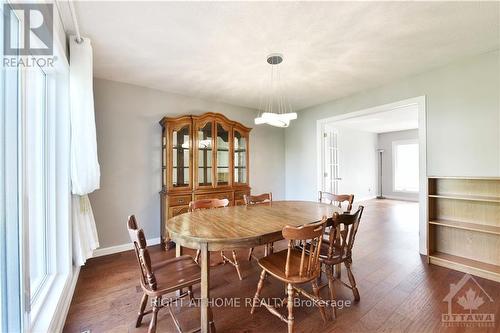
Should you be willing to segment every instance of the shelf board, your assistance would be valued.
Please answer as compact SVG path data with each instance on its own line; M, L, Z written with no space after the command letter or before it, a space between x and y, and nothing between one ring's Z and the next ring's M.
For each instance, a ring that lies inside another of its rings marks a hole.
M441 195L429 194L429 198L434 198L448 199L457 200L470 201L487 202L500 203L500 197L490 196L467 195L463 195L447 194Z
M480 176L466 177L468 176L428 176L429 179L449 179L468 180L490 180L494 181L496 180L500 180L500 177L496 177Z
M482 262L462 257L440 252L434 252L429 254L429 258L430 262L438 265L462 271L482 277L492 279L500 282L500 266Z
M429 221L430 224L443 226L448 227L461 229L487 233L500 235L500 227L488 225L473 223L458 221L442 219L434 219Z

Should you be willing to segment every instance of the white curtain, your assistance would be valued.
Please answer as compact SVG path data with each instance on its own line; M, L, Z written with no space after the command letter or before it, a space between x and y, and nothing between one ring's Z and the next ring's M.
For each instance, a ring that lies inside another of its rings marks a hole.
M76 43L76 37L72 36L69 40L70 52L70 98L71 120L71 179L73 196L72 201L73 237L73 262L81 267L99 245L95 222L88 194L99 188L100 184L100 167L98 162L93 92L93 75L92 48L90 40L85 37L81 43Z

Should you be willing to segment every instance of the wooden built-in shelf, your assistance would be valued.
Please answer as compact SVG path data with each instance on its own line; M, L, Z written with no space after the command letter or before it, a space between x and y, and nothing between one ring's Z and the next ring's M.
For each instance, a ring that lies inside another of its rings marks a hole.
M436 264L442 266L461 271L482 277L500 282L500 266L482 262L462 257L440 252L431 252L429 256L430 263Z
M428 176L429 179L448 179L467 180L500 180L500 177L480 176Z
M434 219L429 221L429 224L442 226L461 229L493 234L500 235L500 227L489 225L483 224L473 223L458 221L443 219Z
M487 202L500 203L500 197L489 196L469 195L465 195L447 194L441 195L429 194L430 199L431 198L439 198L446 199L459 200L472 201Z
M429 263L443 266L500 282L500 177L428 177L428 257Z

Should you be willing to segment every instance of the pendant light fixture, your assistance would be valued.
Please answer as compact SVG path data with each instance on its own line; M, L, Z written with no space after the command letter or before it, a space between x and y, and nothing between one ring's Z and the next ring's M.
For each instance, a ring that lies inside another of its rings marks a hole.
M277 127L288 127L291 120L297 119L297 114L293 110L285 95L283 94L280 79L280 65L283 60L283 55L278 53L273 53L267 56L267 61L271 67L270 84L267 96L263 99L265 103L261 104L259 117L255 118L255 124L259 125L262 124L268 124Z

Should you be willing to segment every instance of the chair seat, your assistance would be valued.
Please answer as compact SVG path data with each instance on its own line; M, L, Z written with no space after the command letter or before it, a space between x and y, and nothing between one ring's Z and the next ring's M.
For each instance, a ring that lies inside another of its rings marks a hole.
M163 261L152 265L152 269L155 275L157 282L157 289L153 291L148 287L144 286L141 279L141 284L144 291L149 294L152 295L161 293L162 294L175 291L181 288L187 287L195 284L200 283L201 270L191 256L187 255L182 256Z
M292 248L290 256L290 273L288 277L285 276L284 268L286 264L288 250L284 250L277 252L265 257L258 260L259 266L267 272L278 279L288 283L305 283L317 278L319 276L320 270L319 269L308 276L299 277L299 270L301 259L301 252Z

